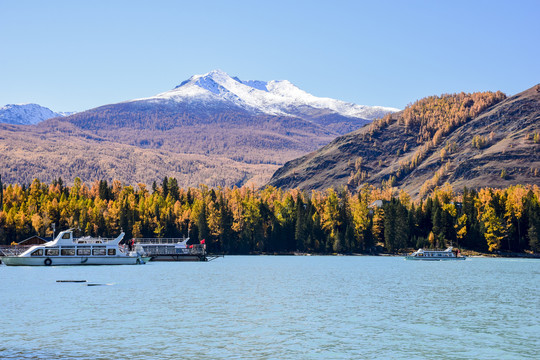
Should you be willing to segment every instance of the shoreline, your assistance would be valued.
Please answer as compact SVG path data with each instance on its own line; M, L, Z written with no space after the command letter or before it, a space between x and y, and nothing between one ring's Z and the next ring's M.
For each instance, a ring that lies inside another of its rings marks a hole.
M297 252L277 253L273 253L259 252L261 253L237 254L218 254L221 256L378 256L399 257L403 257L409 254L409 252L405 253L386 253L382 252L378 253L350 253L346 254L338 253L303 253ZM516 253L503 253L497 254L463 251L461 255L472 258L517 258L540 259L540 254ZM210 253L206 255L218 255Z

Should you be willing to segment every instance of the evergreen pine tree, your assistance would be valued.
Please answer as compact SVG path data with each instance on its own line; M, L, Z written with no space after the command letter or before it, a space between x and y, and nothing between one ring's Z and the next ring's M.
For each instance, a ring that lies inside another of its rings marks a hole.
M203 201L201 205L201 210L198 217L197 226L199 231L198 235L199 241L208 238L209 234L209 229L207 219L206 207L206 203L203 199Z
M58 179L58 183L57 181L61 194L64 191L63 182L62 178L60 176Z
M438 201L434 201L434 208L432 222L433 224L432 231L435 236L436 240L436 242L435 246L439 246L439 245L444 237L442 222L442 210L440 206Z
M169 192L169 186L168 188L169 181L167 177L168 176L165 176L162 183L162 195L164 199L166 198Z
M0 211L4 210L3 209L3 185L1 175L0 173Z
M343 253L345 249L345 233L338 230L336 230L335 237L332 247L334 253Z
M176 237L180 235L179 231L175 225L175 217L173 213L172 208L169 207L166 212L165 219L165 236L168 237Z
M395 245L397 250L405 248L409 239L410 234L409 217L407 213L407 210L405 206L398 201L396 204L397 209L396 210L396 238Z
M296 205L296 214L295 235L296 249L299 251L304 251L304 245L306 241L306 233L305 214L304 203L299 195Z
M314 251L322 253L326 251L324 230L322 229L321 222L320 214L315 211L311 218L312 222L311 234L313 245L313 249Z
M224 198L223 194L221 192L219 202L220 215L219 220L219 229L220 233L219 237L220 243L219 247L220 247L222 251L227 252L231 251L231 243L233 239L232 227L233 221L233 215L227 203Z
M352 252L354 245L355 241L354 236L354 232L352 226L348 225L346 228L344 236L344 243L345 247L344 251L348 253Z
M315 212L315 209L310 199L307 198L306 206L305 221L305 241L303 246L304 250L312 252L315 248L314 243L314 239L312 235L313 233L314 225L313 216Z
M535 224L531 224L528 231L529 242L529 246L532 251L536 253L540 252L540 242L539 233L537 228Z
M108 184L106 180L100 180L99 185L99 195L100 199L105 200L109 200L109 189ZM61 184L61 180L60 178L58 183Z
M396 250L396 222L397 218L396 213L396 208L393 201L384 206L384 211L385 215L384 222L384 236L385 246L388 252L393 252Z
M408 222L409 235L406 246L409 247L414 247L417 241L418 232L418 228L416 222L415 216L416 214L416 210L414 204L412 204L411 208L408 212L408 218L407 222Z
M529 249L536 253L540 252L540 232L539 234L540 226L540 205L537 199L534 198L534 193L533 195L531 191L527 196L528 218L529 227L527 233Z
M179 188L178 183L176 178L170 177L168 180L168 192L172 198L175 201L179 199Z

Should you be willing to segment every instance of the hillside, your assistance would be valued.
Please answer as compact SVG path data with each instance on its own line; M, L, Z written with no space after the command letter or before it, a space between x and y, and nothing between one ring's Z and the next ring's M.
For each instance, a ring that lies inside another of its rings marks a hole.
M90 181L101 179L111 180L117 179L127 184L135 184L140 183L149 184L166 176L176 177L182 188L188 184L210 184L214 186L226 186L241 185L251 178L259 184L268 178L268 171L276 170L279 166L264 164L250 164L233 160L225 157L192 154L154 149L147 149L108 140L65 123L58 123L54 131L32 126L17 126L0 124L0 153L7 155L0 157L0 165L3 180L29 184L34 179L54 179L60 177L69 183L76 177Z
M507 99L502 93L483 93L446 95L429 97L418 101L402 111L374 122L369 126L338 138L319 150L287 163L274 174L269 184L282 188L323 189L330 186L348 186L353 189L363 183L378 185L390 184L403 189L414 196L423 196L436 186L448 182L457 188L467 187L476 188L483 186L503 187L515 184L540 184L540 150L539 146L540 126L540 87L539 85Z
M36 176L46 182L61 177L70 184L77 175L84 181L116 179L131 184L142 182L149 184L166 176L176 177L181 187L197 186L201 183L211 186L233 186L252 181L258 185L264 184L278 167L290 160L323 146L339 135L361 127L375 118L398 109L358 105L332 99L316 97L301 90L287 81L242 81L218 70L204 75L196 75L183 82L172 90L147 98L106 105L69 116L50 119L33 126L12 126L0 124L0 148L5 156L0 158L4 181L30 183Z

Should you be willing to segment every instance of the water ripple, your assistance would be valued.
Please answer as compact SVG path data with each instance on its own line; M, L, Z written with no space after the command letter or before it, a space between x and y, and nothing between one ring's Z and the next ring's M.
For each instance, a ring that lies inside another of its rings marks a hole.
M540 262L531 260L475 259L459 262L407 262L403 258L373 257L249 257L231 256L208 263L150 263L144 266L59 267L37 268L0 266L0 303L2 310L0 333L0 359L187 359L378 359L395 358L418 359L434 358L457 359L534 359L540 351L538 336L540 325L535 315L540 309ZM90 287L72 283L56 283L57 279L72 278L116 285L104 287Z

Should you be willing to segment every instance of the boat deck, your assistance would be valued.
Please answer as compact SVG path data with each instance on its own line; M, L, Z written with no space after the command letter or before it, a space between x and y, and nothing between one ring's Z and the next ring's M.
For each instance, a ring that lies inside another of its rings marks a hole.
M205 244L195 244L185 247L179 246L187 241L187 238L133 238L135 249L141 249L145 255L151 257L151 261L209 261L215 259L217 256L207 256Z

